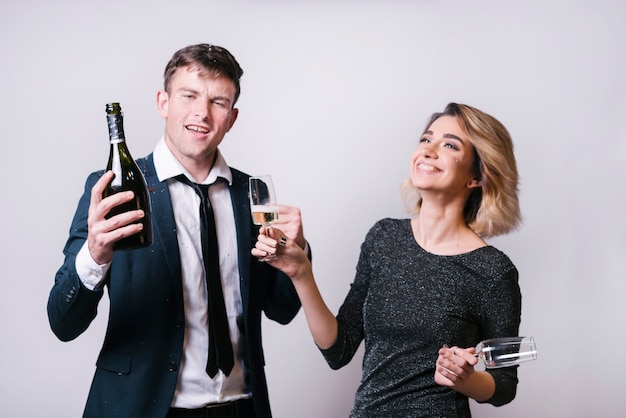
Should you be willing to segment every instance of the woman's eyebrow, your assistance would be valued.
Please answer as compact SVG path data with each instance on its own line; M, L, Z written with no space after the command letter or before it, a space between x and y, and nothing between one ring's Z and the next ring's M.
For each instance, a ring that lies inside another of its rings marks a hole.
M446 138L452 139L457 141L461 143L461 144L465 144L464 143L463 139L453 134L444 134L443 137Z
M444 136L442 137L455 140L463 144L465 143L463 139L453 134L447 133L446 133L442 135ZM434 135L433 131L428 130L424 132L422 136L425 135L429 135L433 136Z

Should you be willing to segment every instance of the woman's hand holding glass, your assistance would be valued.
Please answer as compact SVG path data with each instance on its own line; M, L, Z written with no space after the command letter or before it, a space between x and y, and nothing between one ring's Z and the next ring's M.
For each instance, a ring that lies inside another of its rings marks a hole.
M300 210L296 207L281 205L277 203L276 195L271 176L267 175L253 176L249 178L249 191L250 207L253 223L263 227L261 230L263 234L267 234L275 226L282 230L283 235L290 237L302 248L305 248L306 242L304 238Z
M278 220L273 223L273 227L278 229L286 236L293 240L300 248L304 249L306 245L306 242L304 238L301 215L301 212L299 208L285 205L279 205L279 215Z
M479 362L475 355L475 347L465 349L457 347L449 347L445 345L439 350L435 368L435 380L438 385L449 387L456 387L469 380L470 376L474 373L474 366Z
M481 341L476 347L467 348L449 347L445 345L439 351L436 363L435 380L439 385L460 388L470 377L474 371L474 367L481 361L486 369L491 369L515 366L528 361L536 360L537 356L536 346L533 337L504 337Z
M307 256L303 249L293 240L289 238L283 231L274 226L270 228L262 227L261 226L255 247L251 251L252 255L280 270L291 278L295 279L306 276L312 276L312 272L311 265Z
M439 351L439 356L437 360L435 380L439 383L446 386L471 374L475 365L481 360L486 369L491 369L515 366L528 361L536 360L537 356L536 344L533 337L504 337L481 341L475 348L449 347L445 345Z

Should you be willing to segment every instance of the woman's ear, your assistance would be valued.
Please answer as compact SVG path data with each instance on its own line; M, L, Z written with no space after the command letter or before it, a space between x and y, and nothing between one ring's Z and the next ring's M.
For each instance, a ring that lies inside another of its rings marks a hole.
M473 178L468 182L467 187L471 189L472 188L476 188L481 187L483 186L483 182L480 180L476 178Z

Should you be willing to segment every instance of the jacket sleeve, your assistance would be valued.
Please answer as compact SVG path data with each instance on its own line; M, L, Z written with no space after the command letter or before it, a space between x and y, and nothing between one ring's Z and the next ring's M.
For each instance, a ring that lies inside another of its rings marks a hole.
M297 314L301 306L301 303L291 279L287 275L273 268L275 276L267 297L264 309L265 315L270 319L282 324L288 324ZM310 248L307 242L308 256L309 260L312 260L312 254Z
M249 175L231 167L233 178L231 189L231 195L237 227L239 254L240 273L245 283L242 289L242 296L245 305L248 300L250 312L262 311L267 318L281 324L287 324L296 316L301 306L299 298L289 277L265 263L258 260L250 254L255 245L259 230L259 226L253 225L250 213L250 205L248 195L248 183ZM312 253L309 251L309 259Z
M50 325L53 332L62 341L72 340L85 331L96 316L98 304L103 295L103 289L91 291L83 285L76 271L75 263L76 255L87 239L87 218L92 186L103 173L91 173L86 182L84 192L80 200L71 225L69 237L63 251L65 257L63 265L59 269L56 274L53 286L49 295L47 308Z

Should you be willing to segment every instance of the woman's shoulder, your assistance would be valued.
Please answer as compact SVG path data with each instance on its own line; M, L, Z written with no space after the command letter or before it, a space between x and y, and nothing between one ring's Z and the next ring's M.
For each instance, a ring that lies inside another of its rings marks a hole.
M375 222L369 229L361 246L362 253L375 253L378 257L384 253L395 254L402 248L407 248L411 245L412 233L409 219L402 219L384 218Z
M411 230L410 219L406 218L399 219L395 218L384 218L377 221L371 228L371 230L399 229L406 230Z
M412 236L412 232L410 223L410 219L383 218L374 223L370 228L365 239L373 239L377 237L386 237L390 236L399 237L407 234Z
M468 263L476 268L486 272L491 272L494 276L507 275L513 273L514 276L517 275L517 268L507 254L492 245L486 245L464 255L467 259Z
M512 263L512 262L508 255L496 247L490 244L488 244L478 249L481 250L492 259L502 262Z
M400 246L405 244L412 239L412 231L410 223L410 219L405 219L383 218L374 223L367 233L365 239L365 243L376 246Z

